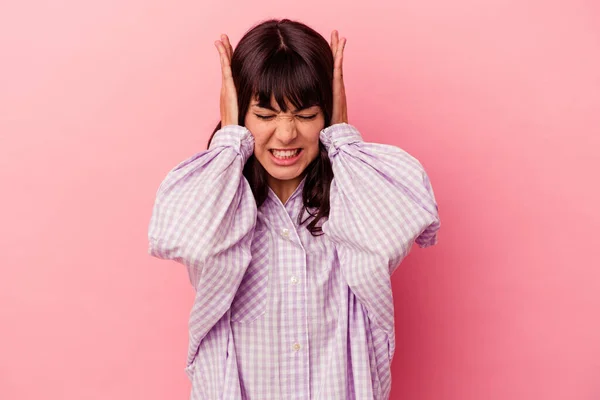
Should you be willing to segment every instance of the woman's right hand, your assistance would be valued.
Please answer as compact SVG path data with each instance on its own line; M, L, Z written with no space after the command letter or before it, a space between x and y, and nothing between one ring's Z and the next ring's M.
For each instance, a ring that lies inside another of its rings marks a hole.
M215 41L215 46L219 50L222 74L222 85L220 97L221 126L234 125L238 125L238 111L237 94L231 71L231 62L233 50L228 37L226 34L222 34L220 40Z

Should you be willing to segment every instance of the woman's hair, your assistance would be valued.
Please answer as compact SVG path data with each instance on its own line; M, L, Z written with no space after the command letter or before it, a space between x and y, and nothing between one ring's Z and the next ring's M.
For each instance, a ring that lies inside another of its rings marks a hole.
M244 120L252 99L258 97L259 107L270 106L272 94L282 111L287 111L286 99L297 109L307 108L314 105L320 106L325 118L325 127L329 126L333 105L332 85L334 59L328 43L321 35L311 28L299 22L284 19L265 21L249 30L242 38L234 50L231 62L232 75L237 92L239 116L239 125L244 126ZM329 195L333 172L327 152L323 144L319 142L319 153L315 160L306 167L306 176L302 195L304 211L299 214L298 221L301 226L311 217L315 218L306 226L313 236L317 236L323 233L321 227L316 225L323 217L328 217L330 208ZM252 154L245 164L243 174L249 183L258 207L262 205L268 195L267 172ZM214 135L221 127L220 121L207 143L209 147ZM305 210L310 216L302 220Z

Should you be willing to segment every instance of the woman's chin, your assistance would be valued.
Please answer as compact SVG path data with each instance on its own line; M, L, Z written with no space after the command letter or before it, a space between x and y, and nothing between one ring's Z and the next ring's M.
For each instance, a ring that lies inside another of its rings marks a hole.
M276 174L274 175L270 174L271 178L278 181L290 181L294 180L298 178L300 174Z
M301 176L303 171L297 168L283 168L276 166L273 167L268 169L267 168L267 172L271 178L280 181L289 181L294 180Z

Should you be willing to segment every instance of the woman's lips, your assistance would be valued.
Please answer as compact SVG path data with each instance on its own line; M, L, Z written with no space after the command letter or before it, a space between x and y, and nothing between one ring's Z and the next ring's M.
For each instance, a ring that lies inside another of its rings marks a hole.
M288 166L294 164L301 157L303 150L301 149L295 149L298 153L291 157L286 156L282 158L282 153L288 153L291 151L287 150L281 150L271 149L269 152L271 156L272 161L277 165L284 166ZM278 156L274 155L277 154Z

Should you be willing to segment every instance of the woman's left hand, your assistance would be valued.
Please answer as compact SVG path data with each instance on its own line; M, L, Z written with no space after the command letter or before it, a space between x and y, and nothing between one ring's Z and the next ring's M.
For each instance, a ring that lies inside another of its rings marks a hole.
M344 82L343 81L343 53L346 42L346 38L339 39L339 35L337 30L334 30L331 35L331 41L330 46L333 54L334 60L333 85L333 107L331 121L331 125L339 123L348 123L347 106Z

